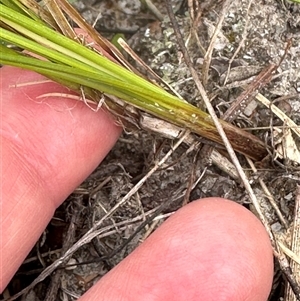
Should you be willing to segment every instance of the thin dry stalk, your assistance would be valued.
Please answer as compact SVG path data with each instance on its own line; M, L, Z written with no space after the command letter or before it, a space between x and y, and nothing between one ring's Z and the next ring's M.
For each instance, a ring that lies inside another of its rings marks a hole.
M164 85L178 97L182 99L182 101L184 101L181 96L177 93L175 89L164 80L160 77L143 61L134 51L126 42L123 38L119 38L117 41L119 44L127 54L131 56L135 61L138 64L158 82Z
M155 220L155 222L154 220L148 228L146 232L143 236L141 240L139 241L143 242L147 239L156 228L158 225L160 221L159 220Z
M278 243L278 248L280 245L280 247L279 251L274 253L274 254L278 261L280 265L280 268L285 277L289 284L295 296L297 301L300 301L300 289L299 285L296 280L291 269L289 262L286 255L285 256L284 250L286 249L282 243L278 240L277 245Z
M297 184L296 192L295 207L295 211L293 224L292 229L292 240L290 248L291 252L292 252L297 256L299 261L297 263L295 260L291 260L290 265L296 281L300 287L300 186L298 185ZM285 297L285 301L296 301L297 299L290 285L288 283Z
M76 248L75 249L73 244L71 252L70 249L63 255L44 270L31 284L17 294L7 299L6 301L11 301L15 300L19 297L29 292L34 286L42 281L53 273L62 263L67 262L69 258L81 245ZM110 236L114 234L118 233L118 231L122 231L126 230L129 226L140 222L144 219L144 215L141 215L136 217L129 221L124 221L104 227L97 229L91 240L95 237L102 238ZM157 220L164 219L173 214L171 213L157 216L152 220ZM155 209L153 209L148 211L145 215L148 216L155 212ZM49 255L49 252L44 255L47 256ZM116 226L118 228L116 231ZM67 266L72 266L71 264ZM60 251L56 250L55 252Z
M290 128L300 139L300 127L293 121L284 113L277 107L273 105L272 104L268 99L261 94L260 93L256 95L256 99L258 100L264 105L268 108L279 118L285 123L288 128Z
M59 27L61 31L64 35L74 39L76 38L76 34L73 28L67 20L65 16L62 12L57 3L56 0L50 0L52 1L47 0L49 1L44 1L45 4L52 17L53 17L56 23Z
M288 224L281 212L281 211L277 205L274 198L268 188L264 181L260 178L258 180L262 189L264 192L266 197L275 211L279 219L286 229L288 229ZM247 157L247 161L251 168L254 173L257 173L257 170L253 162L248 158Z
M271 64L263 69L254 79L239 97L235 101L224 114L223 119L229 122L231 122L247 107L254 97L258 94L259 90L271 81L273 77L273 73L278 69L278 67L284 59L287 53L287 52L291 45L291 41L288 41L283 56L282 56L278 65L274 64Z
M73 244L75 240L77 229L77 225L80 224L81 214L81 212L82 211L78 210L72 215L71 220L68 228L66 231L65 236L63 242L63 246L61 252L61 254L65 253ZM50 284L48 288L47 287L47 292L44 301L54 301L58 299L58 292L60 288L61 284L61 279L63 272L63 270L59 270L52 276Z
M182 204L182 206L184 206L189 203L190 199L190 195L194 186L196 175L196 170L197 166L196 163L198 158L199 150L198 148L196 152L196 153L193 158L193 162L192 167L190 174L186 191Z
M227 12L232 1L230 0L225 0L223 3L218 22L211 39L210 44L205 54L203 63L202 72L202 84L205 88L208 82L208 77L209 69L212 57L212 56L216 41L221 29Z
M202 45L199 38L197 29L199 21L202 15L202 9L201 9L198 1L192 0L188 0L188 5L189 13L191 21L191 26L189 35L188 40L190 40L190 36L194 36L196 39L197 44L202 55L204 56L206 52L205 48Z
M158 9L153 3L151 0L144 0L147 6L147 7L154 15L159 21L161 21L165 18L164 17L160 11Z
M159 119L144 114L141 115L140 123L141 127L147 131L151 131L169 139L177 139L179 136L182 130L181 128L169 123ZM232 178L238 181L240 179L235 167L227 158L222 155L215 149L213 149L210 155L211 162ZM184 141L184 143L190 146L194 146L193 149L198 147L199 143L191 133Z
M228 69L226 73L226 75L223 86L225 86L227 82L231 67L232 63L244 45L247 35L249 19L249 11L253 0L250 0L248 6L246 14L246 18L245 23L242 34L242 38L238 46L233 55L229 61L229 64Z
M234 121L239 114L244 111L244 110L252 100L255 95L258 94L258 90L268 83L269 83L272 78L273 74L273 72L277 69L277 65L271 64L270 65L263 69L259 74L243 92L239 96L229 108L225 113L223 116L223 119L229 122L230 122Z

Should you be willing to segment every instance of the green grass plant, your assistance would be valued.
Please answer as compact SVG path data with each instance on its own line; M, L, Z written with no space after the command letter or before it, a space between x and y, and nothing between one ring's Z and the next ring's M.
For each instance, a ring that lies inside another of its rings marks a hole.
M142 111L146 112L218 143L223 143L211 118L207 113L171 94L159 86L149 81L125 66L129 66L118 50L101 36L79 16L66 0L43 1L45 6L34 0L0 0L0 40L6 42L0 45L0 64L9 65L31 70L39 73L70 88L81 95L83 90L96 104L99 100L99 95L114 96ZM259 161L267 154L264 143L254 136L236 127L221 120L223 127L235 150ZM64 17L65 12L95 41L96 46L86 45L84 39L75 33ZM114 110L113 104L110 110Z

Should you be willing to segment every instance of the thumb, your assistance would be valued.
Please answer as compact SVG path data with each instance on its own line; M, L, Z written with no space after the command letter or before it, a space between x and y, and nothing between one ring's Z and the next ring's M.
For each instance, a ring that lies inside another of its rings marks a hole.
M116 267L105 276L80 299L80 301L107 300L116 301L120 300L127 301L154 300L175 301L210 301L214 300L243 301L266 301L269 294L272 282L273 266L272 248L267 234L259 220L249 211L234 202L217 198L210 198L193 202L179 210L139 247Z

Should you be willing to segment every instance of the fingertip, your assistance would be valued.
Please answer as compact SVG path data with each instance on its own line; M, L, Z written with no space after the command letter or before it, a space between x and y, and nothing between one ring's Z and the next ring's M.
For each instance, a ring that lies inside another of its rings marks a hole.
M272 249L267 233L258 219L249 211L234 202L218 198L209 198L193 202L179 210L171 217L139 247L105 277L80 300L178 300L197 300L266 301L270 291L273 273L273 264Z

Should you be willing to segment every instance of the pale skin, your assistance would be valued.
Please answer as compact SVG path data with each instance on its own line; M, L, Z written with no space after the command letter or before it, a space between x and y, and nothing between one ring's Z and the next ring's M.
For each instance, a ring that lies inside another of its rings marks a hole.
M55 92L67 92L64 88L54 83L17 87L11 85L42 80L42 76L31 72L9 67L5 67L0 70L1 82L1 185L0 252L0 292L4 289L49 222L55 210L65 199L97 166L110 150L122 132L108 113L102 110L94 112L83 104L66 98L56 97L37 99L41 94ZM250 212L234 202L218 198L210 198L193 202L181 209L169 219L137 249L104 277L79 300L84 301L153 300L192 301L201 300L266 301L271 287L273 271L272 249L267 235L259 220Z

